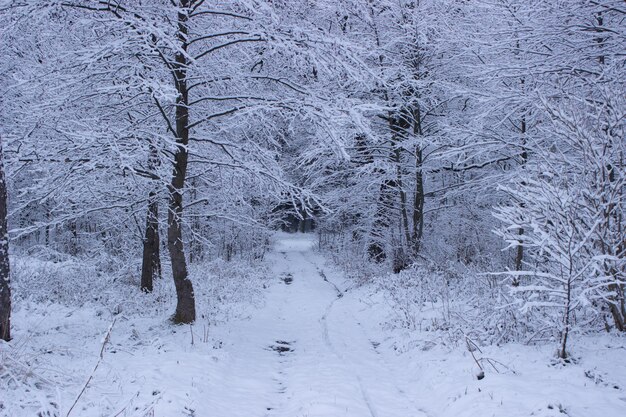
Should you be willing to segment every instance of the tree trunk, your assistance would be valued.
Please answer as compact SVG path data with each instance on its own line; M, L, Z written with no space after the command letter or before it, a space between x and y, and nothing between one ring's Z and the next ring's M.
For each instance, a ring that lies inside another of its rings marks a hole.
M561 335L561 341L558 354L559 358L564 360L568 358L567 347L567 343L569 334L570 326L571 302L571 267L570 270L570 274L568 277L566 284L566 302L564 310L563 325L564 323L563 329Z
M425 198L424 189L422 167L422 150L418 147L416 147L415 154L416 160L415 189L413 209L413 214L412 245L411 249L414 256L417 255L420 249L421 240L423 235L423 230L424 218L423 220Z
M616 283L609 286L609 290L613 292L613 295L609 299L608 303L610 311L614 321L615 327L618 331L622 332L626 332L626 310L625 303L624 288L620 284Z
M182 231L182 219L183 209L182 198L187 169L188 159L189 127L189 99L187 81L187 69L189 65L187 50L188 26L187 28L189 0L180 0L179 6L182 11L178 13L178 36L181 43L181 52L176 53L174 74L175 84L178 94L175 113L176 121L175 125L177 148L174 160L174 168L171 182L169 186L168 241L168 249L171 259L172 269L177 295L177 306L173 321L177 323L190 323L194 321L196 316L193 286L189 279L184 250Z
M526 139L527 127L525 109L520 122L520 132L523 150L520 155L520 164L523 168L527 162L528 158L528 153L526 149ZM521 238L525 233L523 228L519 228L518 233L520 237L516 251L515 264L514 266L516 271L521 271L522 267L524 252L523 242ZM516 287L520 284L518 276L513 279L512 285ZM525 89L525 80L523 77L520 82L522 91ZM525 185L524 181L521 185Z
M11 290L10 285L9 244L8 238L7 219L7 192L4 174L2 144L2 140L0 136L0 340L10 341Z
M407 209L407 194L404 189L404 185L402 175L402 171L400 165L400 150L396 148L394 152L394 156L396 164L396 180L398 184L399 191L399 195L401 211L401 219L402 229L404 237L406 244L410 247L411 242L411 238L409 228L408 216Z
M186 151L178 150L175 160L174 176L170 188L170 204L168 218L168 250L171 258L172 270L177 296L177 303L176 310L173 320L176 323L192 323L195 319L195 300L193 286L189 279L184 250L182 232L182 186L184 183L184 175L180 165L186 163L187 156Z
M141 290L145 292L152 292L153 288L153 281L155 277L159 279L161 275L160 254L159 223L158 222L158 200L156 192L152 191L149 196L146 220L146 225L145 236L143 242L143 255L141 279Z
M386 179L380 186L379 197L373 227L370 238L371 239L367 250L369 258L374 261L380 263L387 259L385 244L388 240L388 235L390 224L389 211L393 204L393 193L396 187L395 181Z
M306 210L302 210L301 213L302 217L300 220L300 226L299 224L300 233L304 233L307 231L306 228L306 223L308 216Z
M416 256L419 252L423 235L424 219L424 211L425 199L423 173L422 167L424 161L422 149L418 143L415 148L415 188L412 221L412 240L411 245L412 255ZM417 136L423 136L421 107L417 102L413 108L413 133Z
M523 249L522 240L520 239L516 250L515 265L514 264L515 271L521 271L522 269L523 255L524 251ZM515 277L512 284L514 286L519 286L519 278ZM524 234L524 229L519 227L518 234L521 238Z
M77 255L79 250L78 247L78 238L77 223L76 219L74 219L69 222L69 229L71 233L71 235L69 245L69 251L70 255L75 256Z
M623 282L623 278L625 274L624 265L620 271L619 266L609 267L605 267L608 275L614 277L615 282L608 286L608 290L612 293L608 298L609 309L613 318L616 329L622 332L626 332L626 286ZM625 231L623 231L623 210L614 204L607 204L603 201L608 208L605 218L605 228L610 230L610 222L612 216L613 224L613 229L617 235L615 249L603 244L603 254L609 254L619 259L626 251L626 246ZM612 172L606 177L611 182L615 181ZM620 189L618 198L621 202L623 198Z

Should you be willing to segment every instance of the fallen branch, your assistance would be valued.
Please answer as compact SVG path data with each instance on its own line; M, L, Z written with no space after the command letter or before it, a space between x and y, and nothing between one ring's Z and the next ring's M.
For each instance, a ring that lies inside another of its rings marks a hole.
M478 359L481 361L485 361L489 363L494 369L497 373L501 373L494 364L497 364L501 366L513 374L517 374L516 371L511 368L503 363L497 360L490 358L485 357Z
M117 318L115 318L109 327L102 343L101 349L100 351L99 358L94 368L91 373L74 402L66 414L66 417L68 417L86 390L88 385L91 381L95 373L103 359L103 356L106 345L109 341L112 330Z
M480 370L484 373L484 369L474 354L474 350L478 350L481 354L482 352L476 343L473 342L469 337L465 336L467 348Z

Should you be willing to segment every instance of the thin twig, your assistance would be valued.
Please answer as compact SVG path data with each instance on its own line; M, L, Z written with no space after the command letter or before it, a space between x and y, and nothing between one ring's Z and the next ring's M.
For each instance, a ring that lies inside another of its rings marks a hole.
M92 379L95 373L103 359L103 356L106 345L109 341L112 330L117 318L115 318L109 327L106 334L102 344L98 360L93 370L76 398L74 402L66 414L66 417L68 417L78 402L81 397L85 392L88 385Z
M481 365L479 361L474 354L474 350L477 350L482 353L480 349L469 337L465 336L466 343L468 350L479 368L484 373L484 369Z

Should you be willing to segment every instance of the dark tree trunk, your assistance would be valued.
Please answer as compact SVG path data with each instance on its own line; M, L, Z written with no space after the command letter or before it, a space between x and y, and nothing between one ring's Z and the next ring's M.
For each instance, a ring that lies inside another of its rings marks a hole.
M416 159L415 190L413 208L412 248L411 249L414 256L418 254L423 233L424 218L423 220L425 198L423 181L422 164L422 151L420 148L416 148L415 155Z
M520 124L520 133L522 136L522 143L523 149L520 155L521 164L522 168L526 163L528 159L528 153L526 149L526 140L525 136L527 129L526 119L526 115L524 114L521 119ZM523 228L519 228L518 233L520 237L516 251L515 264L514 266L516 271L521 271L523 262L524 252L522 237L525 233ZM520 282L518 276L513 279L512 285L516 287L519 286ZM525 84L525 80L521 79L522 89ZM525 185L525 182L522 182L522 185Z
M516 249L515 266L514 264L515 271L521 271L522 269L523 255L523 249L522 240L520 239L518 242L517 251ZM518 234L520 238L524 235L524 229L519 227ZM516 277L514 281L514 286L518 286L519 284Z
M607 287L612 294L608 298L609 309L613 318L616 329L622 332L626 332L626 286L623 282L624 273L623 269L619 270L615 267L610 267L606 266L606 271L608 275L614 277L615 281ZM613 221L613 227L617 234L617 241L619 242L614 249L607 245L603 244L603 253L618 257L626 253L626 240L624 237L623 225L624 223L622 210L616 210L616 204L604 204L609 207L605 216L605 228L609 229L611 220ZM610 182L614 182L613 171L611 168L608 178Z
M189 264L192 264L203 259L203 245L198 236L201 236L203 231L201 219L199 216L194 216L191 222L189 229L192 235L192 239L189 239L188 256ZM197 200L197 193L198 187L196 178L193 178L191 182L189 192L190 200L195 201Z
M179 0L179 6L181 10L178 14L178 37L181 44L181 52L177 52L175 56L174 79L178 95L175 113L175 123L177 148L174 159L173 175L169 188L168 239L168 249L171 259L172 269L177 295L177 306L173 319L174 323L192 323L196 317L193 286L189 278L184 249L182 232L183 192L186 176L188 160L189 128L189 98L187 82L187 69L190 63L187 52L189 0Z
M396 187L395 180L386 180L381 184L379 197L373 227L371 239L367 249L370 259L379 263L387 259L385 244L390 225L389 211L393 204L393 193ZM386 174L381 172L382 176Z
M0 340L10 341L11 290L10 285L9 244L8 238L7 219L7 193L3 163L2 140L0 136Z
M412 237L411 245L412 255L416 256L420 249L423 234L424 220L424 210L425 200L423 172L422 168L423 164L423 149L418 145L416 145L415 152L415 187L412 218ZM413 109L413 133L419 136L423 135L420 105L416 103Z
M140 287L143 292L152 292L154 278L161 278L160 243L158 206L159 204L157 191L156 188L149 193L146 220L146 227L143 242L142 270ZM150 149L150 155L148 159L148 169L154 175L153 179L157 178L156 170L160 163L157 148L151 144Z
M300 233L304 233L307 232L307 227L306 229L307 223L308 215L305 209L301 211L302 218L299 219L300 223L299 225Z
M396 180L398 187L399 196L400 202L400 209L402 230L406 244L410 246L411 238L409 230L409 225L407 207L407 194L405 188L404 190L403 173L400 165L401 163L401 157L400 150L397 146L394 150L393 158L396 165ZM400 251L402 252L402 257L404 257L404 251ZM404 263L404 261L400 263Z
M400 168L401 158L400 151L397 147L394 151L394 157L396 164L396 180L399 194L400 204L400 218L401 230L405 243L403 244L401 239L395 250L394 254L393 269L394 273L398 273L405 269L409 266L411 259L407 254L408 250L405 250L404 245L406 244L408 249L411 244L407 208L407 194L404 189L402 169Z
M170 189L170 204L168 218L168 250L171 258L172 270L177 296L177 303L176 310L173 320L176 323L192 323L195 319L195 298L192 284L188 277L188 273L184 250L182 232L182 184L185 178L181 172L180 163L187 158L186 151L178 153L184 153L184 156L177 154L175 166L175 172Z
M45 245L46 247L50 246L50 224L47 224L45 228ZM49 209L46 213L46 221L49 222L50 220L50 214Z
M391 225L396 223L391 213L395 210L395 195L400 196L399 224L405 239L409 239L408 226L408 216L406 210L406 194L403 188L401 162L401 149L397 146L407 134L406 130L410 124L407 112L401 109L398 113L390 113L386 117L391 135L389 144L391 149L389 160L396 166L395 178L386 180L381 184L377 210L375 217L372 243L368 245L368 254L371 259L377 262L382 262L388 257L383 243L389 240L387 235ZM405 269L407 262L401 240L392 247L392 265L395 273ZM387 178L388 174L380 169L376 171Z
M69 229L71 233L71 235L69 245L69 251L70 255L75 256L78 254L78 238L77 221L74 219L69 222Z
M395 274L407 268L410 263L410 251L405 249L405 244L408 249L411 245L411 238L409 230L409 226L407 208L407 194L404 188L403 178L404 174L402 166L402 149L400 144L408 138L408 130L411 126L411 114L406 108L402 108L396 116L390 118L390 129L392 133L392 143L393 151L391 156L396 168L396 177L395 181L400 202L400 216L399 220L402 238L394 251L393 270Z
M570 254L569 261L569 274L567 278L566 285L566 295L563 322L563 330L561 334L561 339L558 357L564 360L568 358L567 347L568 338L570 329L571 303L572 277L573 273L572 264L572 257Z
M155 192L150 192L146 220L146 226L145 235L143 243L143 255L141 279L141 290L145 292L152 292L153 288L153 279L161 277L160 250L159 228L158 217L158 199Z
M626 307L624 291L624 287L621 285L616 283L609 286L609 290L614 293L609 298L608 304L616 329L621 332L626 332Z

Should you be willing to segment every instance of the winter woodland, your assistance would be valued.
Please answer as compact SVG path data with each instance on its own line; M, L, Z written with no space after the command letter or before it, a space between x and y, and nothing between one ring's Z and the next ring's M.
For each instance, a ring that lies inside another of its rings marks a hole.
M626 2L615 0L0 0L0 416L410 417L417 416L619 416L626 408Z

